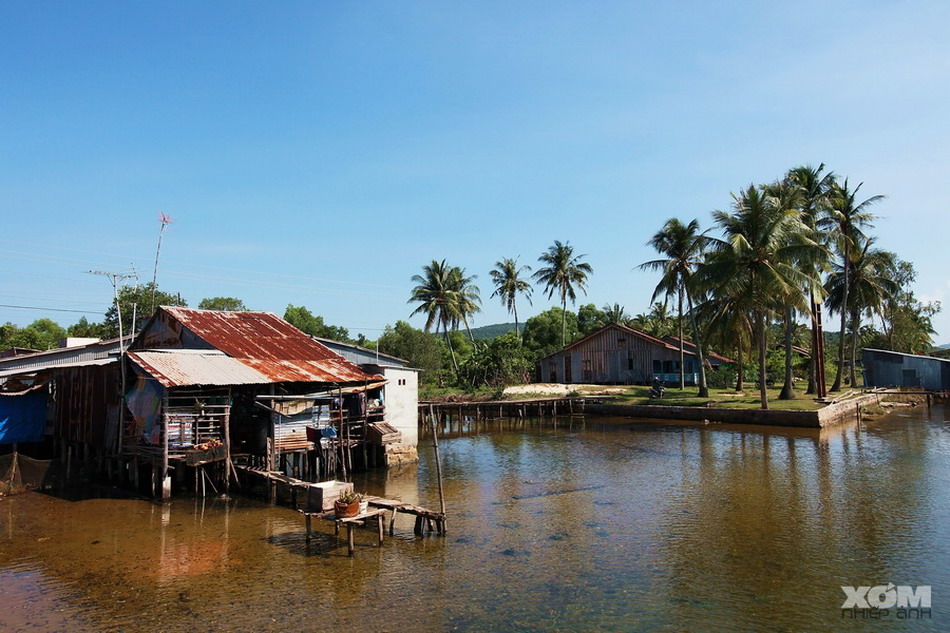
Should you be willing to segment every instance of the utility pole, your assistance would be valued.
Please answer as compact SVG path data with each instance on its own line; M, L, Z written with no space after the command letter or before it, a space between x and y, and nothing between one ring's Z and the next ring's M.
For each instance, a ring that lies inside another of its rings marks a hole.
M125 344L121 310L117 289L120 282L132 278L136 278L134 274L115 273L111 272L96 270L89 270L88 273L107 277L111 282L114 292L114 300L116 308L119 328L119 357L121 381L121 398L124 400L126 389L126 370L124 357L125 353ZM124 402L120 409L116 439L116 455L121 451L122 443L122 430Z

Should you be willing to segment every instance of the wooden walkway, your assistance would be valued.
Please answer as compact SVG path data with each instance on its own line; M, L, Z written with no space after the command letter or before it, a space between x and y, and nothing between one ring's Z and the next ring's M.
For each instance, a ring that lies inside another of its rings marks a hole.
M446 532L446 516L442 513L394 499L389 499L377 496L368 495L363 497L371 507L392 512L388 531L393 535L396 513L415 516L414 532L417 536L434 531L443 536ZM237 470L247 478L260 478L267 486L269 500L274 501L281 498L288 498L290 505L298 510L298 498L305 497L307 488L314 483L293 478L280 472L261 470L241 465L236 465ZM278 486L285 487L285 494L281 496ZM315 516L323 513L309 513Z
M421 535L425 532L424 527L431 534L434 526L437 533L444 535L446 531L446 518L445 514L396 500L373 496L365 496L364 498L370 506L392 512L389 530L391 536L393 532L396 513L401 513L415 516L414 534Z
M584 415L587 401L597 401L597 397L585 396L587 397L557 397L534 399L470 402L419 402L418 409L420 422L427 423L434 418L444 423L448 418L457 420L468 418L474 421L503 418L552 417L568 415Z

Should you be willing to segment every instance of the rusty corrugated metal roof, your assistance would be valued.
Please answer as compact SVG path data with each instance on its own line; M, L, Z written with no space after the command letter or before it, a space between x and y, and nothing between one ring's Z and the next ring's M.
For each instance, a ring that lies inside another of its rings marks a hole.
M261 312L234 312L202 310L163 306L161 309L206 343L255 370L267 378L266 382L316 382L335 383L362 382L384 380L381 376L367 372L310 337L273 313Z
M214 350L151 350L128 353L128 358L166 387L173 387L195 385L216 385L267 384L272 382L269 378L237 359L231 358L222 352Z

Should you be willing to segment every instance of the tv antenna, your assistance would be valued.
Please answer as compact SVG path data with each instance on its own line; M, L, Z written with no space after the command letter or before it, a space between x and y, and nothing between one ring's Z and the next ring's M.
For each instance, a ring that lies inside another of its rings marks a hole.
M159 210L158 217L160 224L160 229L153 273L151 300L150 313L154 313L155 307L155 299L157 287L157 273L159 262L159 257L163 234L167 226L173 222L171 216Z

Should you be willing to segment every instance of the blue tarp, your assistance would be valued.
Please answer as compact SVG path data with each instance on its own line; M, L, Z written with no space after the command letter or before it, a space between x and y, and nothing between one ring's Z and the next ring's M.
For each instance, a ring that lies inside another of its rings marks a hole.
M45 389L35 390L23 395L9 396L0 394L0 444L26 443L43 441L46 417L46 398L47 394Z

